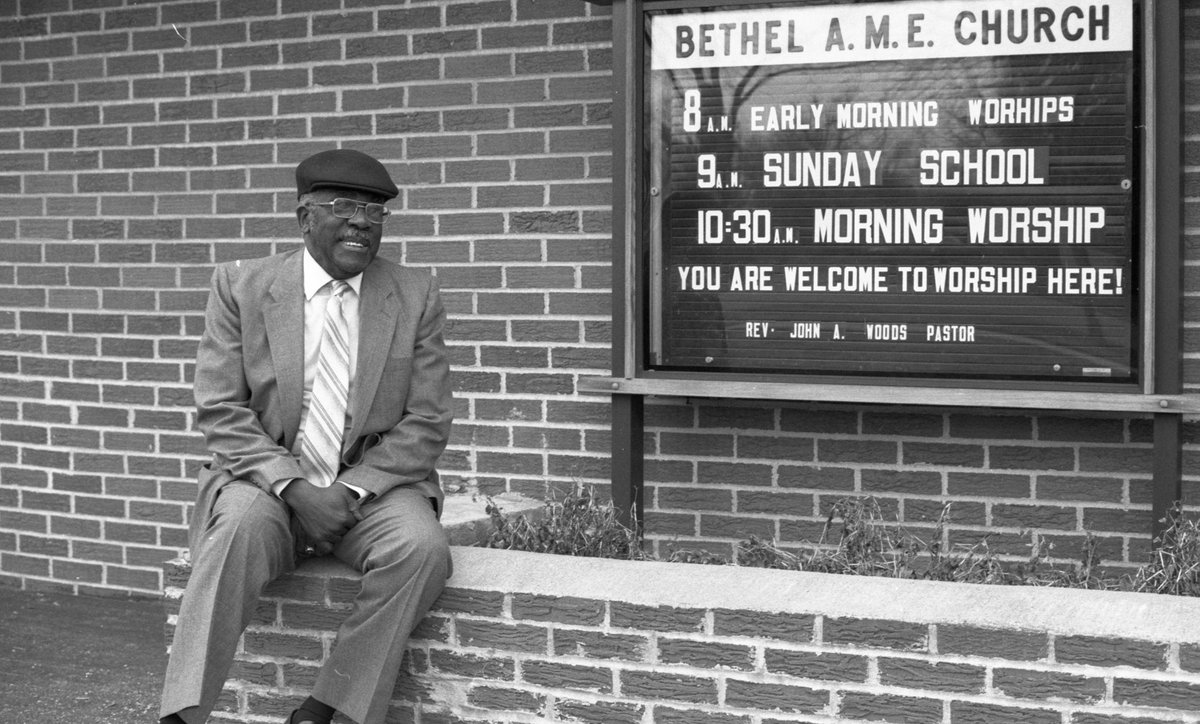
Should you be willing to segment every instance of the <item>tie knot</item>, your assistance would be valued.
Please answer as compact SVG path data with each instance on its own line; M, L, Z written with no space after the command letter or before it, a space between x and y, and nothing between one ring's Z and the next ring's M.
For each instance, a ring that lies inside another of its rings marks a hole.
M340 299L345 292L350 289L348 283L343 280L331 280L331 286L332 294Z

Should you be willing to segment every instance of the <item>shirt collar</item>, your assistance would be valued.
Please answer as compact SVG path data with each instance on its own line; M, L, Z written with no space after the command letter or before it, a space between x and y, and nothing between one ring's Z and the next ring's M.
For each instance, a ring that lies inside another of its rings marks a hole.
M318 263L312 256L306 247L303 253L303 270L302 275L305 299L311 301L320 289L328 284L332 278ZM362 272L354 276L344 280L358 296L359 295L362 281Z

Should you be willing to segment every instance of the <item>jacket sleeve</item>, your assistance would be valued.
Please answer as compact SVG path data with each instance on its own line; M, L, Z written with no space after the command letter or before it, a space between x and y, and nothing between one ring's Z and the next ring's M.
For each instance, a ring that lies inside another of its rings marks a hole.
M340 481L366 490L376 497L399 485L418 484L437 489L438 481L435 466L448 441L453 414L453 403L448 359L443 334L446 316L435 281L430 279L412 348L407 387L402 396L404 400L397 422L391 428L367 435L356 458L337 476Z
M246 480L270 492L272 483L283 479L303 476L291 453L265 431L247 379L245 326L249 315L260 314L260 304L244 311L234 291L235 264L219 266L214 273L207 305L205 329L199 344L194 381L194 392L198 416L198 425L203 433L215 468L225 470L234 479Z

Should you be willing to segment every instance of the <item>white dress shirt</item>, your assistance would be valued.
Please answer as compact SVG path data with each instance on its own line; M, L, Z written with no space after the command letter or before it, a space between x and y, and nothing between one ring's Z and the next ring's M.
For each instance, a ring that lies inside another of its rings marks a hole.
M303 253L303 265L302 278L305 302L304 307L304 382L299 433L292 448L292 453L299 457L309 410L312 390L314 385L327 304L332 294L330 282L332 278L305 249ZM342 311L348 326L350 367L348 400L352 400L355 385L359 332L359 297L362 281L362 273L344 280L353 292L343 295ZM274 483L273 488L276 495L280 495L292 479L288 479ZM345 429L349 429L351 422L351 410L347 408ZM365 490L346 485L360 497L365 496Z

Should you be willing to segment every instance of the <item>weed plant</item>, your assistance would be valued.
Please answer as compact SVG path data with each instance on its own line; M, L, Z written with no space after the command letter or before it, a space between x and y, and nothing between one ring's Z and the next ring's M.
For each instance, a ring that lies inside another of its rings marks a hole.
M596 498L593 490L587 489L566 496L560 501L550 501L545 504L543 513L532 520L523 515L509 520L489 496L485 509L494 528L485 545L493 548L578 556L636 560L645 558L637 534L620 522L615 507Z
M1089 533L1084 540L1078 562L1071 565L1052 562L1050 546L1044 541L1030 542L1030 555L1020 560L1007 559L990 550L986 537L969 546L946 544L950 505L944 507L927 541L885 519L876 499L868 497L839 499L829 510L820 538L791 552L768 540L752 537L737 544L734 559L702 550L674 550L665 560L672 562L717 565L738 565L762 568L982 584L1051 586L1105 590L1126 590L1196 596L1200 594L1200 525L1184 516L1178 505L1172 512L1150 562L1133 575L1120 577L1103 572L1097 539ZM489 497L486 508L494 527L486 547L544 553L635 560L655 559L641 550L638 533L621 523L613 504L598 499L593 489L585 488L545 504L542 514L531 519L523 515L509 519Z
M1184 518L1180 505L1176 504L1169 513L1163 535L1157 540L1159 544L1153 552L1150 562L1139 569L1132 579L1132 589L1137 591L1192 596L1200 596L1200 529L1196 520Z

